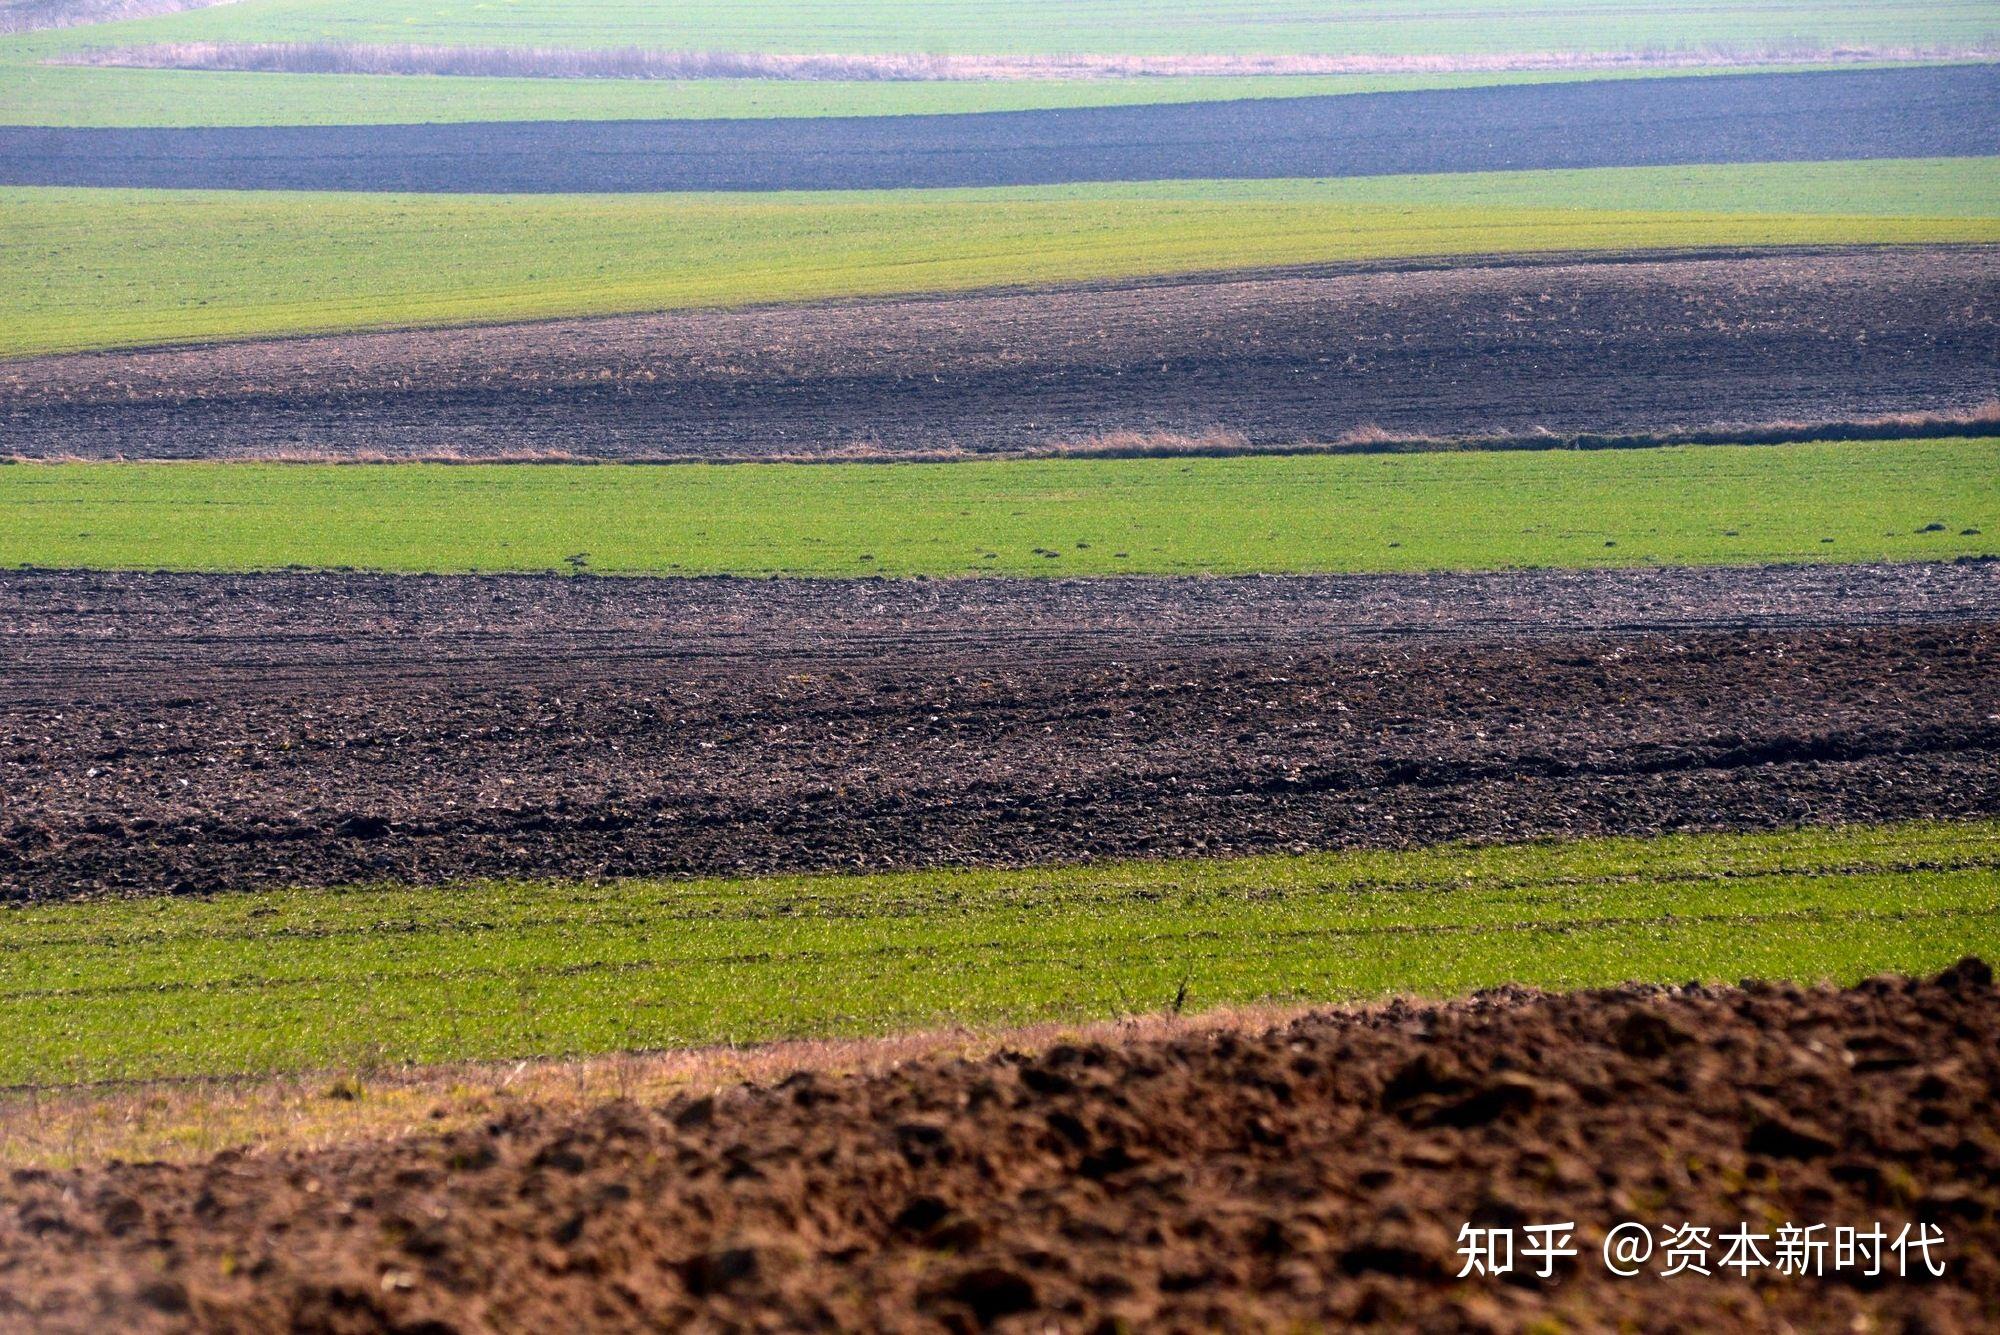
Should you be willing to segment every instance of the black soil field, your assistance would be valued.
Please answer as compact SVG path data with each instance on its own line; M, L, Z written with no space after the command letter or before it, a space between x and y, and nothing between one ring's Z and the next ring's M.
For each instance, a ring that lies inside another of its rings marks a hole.
M523 122L424 125L103 129L0 127L0 184L191 188L515 193L710 190L736 191L988 186L1155 179L1325 177L1609 166L1984 155L2000 142L2000 66L1969 66L1617 80L1304 98L931 116L691 121Z
M2000 562L1925 566L1209 580L794 582L284 575L233 577L10 573L0 577L0 897L16 900L491 874L575 876L1062 861L1120 855L1199 854L2000 813Z
M17 1171L0 1187L0 1321L41 1330L541 1331L574 1329L1131 1330L1649 1330L1970 1332L1989 1329L2000 1304L2000 1146L1990 1128L2000 1097L2000 1000L1987 965L1969 959L1927 983L1880 977L1852 989L1628 989L1552 997L1511 990L1452 1005L1310 1015L1275 1029L1067 1044L975 1062L932 1059L862 1078L812 1074L656 1107L617 1102L578 1115L523 1110L467 1131L381 1144L65 1172ZM1880 1273L1821 1252L1822 1275L1781 1275L1774 1233L1782 1225L1943 1238L1927 1252L1882 1246ZM1460 1280L1459 1231L1573 1224L1548 1280L1517 1247L1513 1274ZM1647 1228L1653 1254L1618 1279L1603 1260L1606 1232L1627 1220ZM1668 1229L1706 1228L1700 1272L1664 1277ZM1735 1231L1762 1236L1747 1276L1722 1264Z
M1176 279L1136 284L748 311L684 313L60 357L0 364L0 455L101 458L515 456L767 458L857 451L884 454L1025 451L1122 435L1232 433L1263 448L1333 440L1361 428L1462 439L1551 432L1650 434L1972 409L2000 397L2000 248L1965 248L1435 263Z

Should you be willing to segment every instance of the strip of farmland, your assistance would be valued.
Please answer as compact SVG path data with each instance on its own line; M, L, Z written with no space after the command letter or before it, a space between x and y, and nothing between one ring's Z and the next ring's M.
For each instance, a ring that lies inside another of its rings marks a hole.
M7 785L0 882L15 900L359 881L1048 862L1120 855L1179 855L2000 814L2000 565L1942 565L1233 581L805 582L6 575L0 656L0 773Z
M573 49L662 45L693 51L769 51L1049 53L1351 53L1392 56L1566 50L1622 51L1781 46L1857 47L1984 43L1994 38L1994 18L1978 0L1881 0L1864 8L1834 8L1809 0L1523 0L1499 8L1432 9L1403 0L1353 7L1302 7L1291 0L1023 0L1000 5L992 0L795 0L775 5L745 5L736 0L689 0L672 6L579 4L571 0L515 0L502 21L487 0L249 0L220 9L193 12L84 33L55 34L54 49L140 40L346 41L469 44L490 41ZM150 0L10 0L8 9L77 16L122 1L136 12L163 7Z
M1173 862L1108 863L1022 872L949 870L897 875L473 885L420 890L386 885L21 910L0 918L0 1004L10 1041L0 1055L0 1086L272 1072L661 1048L1056 1019L1087 1020L1194 999L1202 1007L1457 993L1499 983L1579 986L1633 979L1860 976L1889 968L1934 969L1967 952L2000 949L2000 824L1933 822L1880 828Z
M77 463L0 466L0 567L207 571L360 570L413 573L558 572L617 575L894 576L1326 573L1930 560L2000 555L2000 437L1601 449L1327 455L976 460L950 463L778 463L535 467L509 464Z
M0 127L0 184L31 185L492 193L823 190L962 187L1191 178L1256 179L1656 165L1984 155L2000 140L2000 66L1965 66L1581 82L1311 98L924 117L378 126L211 127L187 129Z
M943 81L774 81L735 79L647 80L472 77L456 75L313 75L12 63L0 54L0 124L82 127L406 124L517 121L791 118L826 116L927 115L1354 94L1633 77L1704 77L1743 70L1740 66L1573 68L1513 72L1149 77L1142 79ZM1757 67L1772 73L1824 67L1807 61Z
M711 458L976 455L1058 448L1286 447L1358 436L1492 437L1745 430L1768 422L1839 423L1891 414L1966 413L2000 401L2000 252L1989 246L1765 255L1355 264L1302 272L1198 276L1132 284L736 312L695 312L441 331L373 334L43 359L0 367L0 452L30 458Z

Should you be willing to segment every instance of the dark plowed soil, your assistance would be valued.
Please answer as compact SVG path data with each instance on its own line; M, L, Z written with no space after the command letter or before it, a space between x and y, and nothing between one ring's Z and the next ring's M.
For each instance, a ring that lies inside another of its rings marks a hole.
M1990 1331L2000 1307L1999 1001L1987 966L1968 960L1930 983L1875 979L1847 992L1779 987L1486 995L1458 1005L1316 1015L1268 1032L1073 1045L975 1063L924 1061L886 1075L846 1079L813 1075L653 1109L619 1102L579 1117L527 1113L441 1138L169 1166L16 1173L0 1190L0 1316L49 1330L539 1331L577 1329L1120 1330L1426 1329ZM1550 1280L1517 1249L1511 1275L1456 1280L1465 1223L1504 1228L1568 1222L1577 1256L1552 1260ZM1837 1227L1944 1237L1927 1253L1884 1248L1880 1275L1821 1254L1824 1275L1780 1274L1776 1230L1788 1223L1830 1243ZM1699 1272L1666 1277L1662 1243L1632 1278L1614 1278L1602 1257L1606 1232L1626 1220L1663 1232L1687 1224L1709 1230ZM1762 1234L1748 1277L1724 1265L1727 1232Z
M2000 812L2000 563L1939 566L1369 578L849 583L512 578L236 577L9 574L0 578L0 885L12 899L479 874L587 875L1038 861L1694 828Z
M570 122L155 129L0 128L0 183L19 185L458 192L746 191L978 186L1165 179L1322 177L1608 166L1984 155L2000 140L2000 65L1596 81L1320 97L928 116L743 120Z
M691 313L53 358L0 365L0 455L192 458L281 454L653 457L767 457L866 448L887 453L1023 450L1120 433L1237 432L1256 446L1331 441L1360 427L1457 438L1546 431L1644 433L1971 408L2000 397L2000 249L1967 247L1827 253L1408 265L731 313Z

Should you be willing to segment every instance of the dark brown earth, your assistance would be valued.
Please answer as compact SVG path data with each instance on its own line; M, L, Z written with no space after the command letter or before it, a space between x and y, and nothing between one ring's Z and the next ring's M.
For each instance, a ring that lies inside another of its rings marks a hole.
M771 581L493 577L0 575L0 884L11 899L490 874L603 875L1047 861L1679 829L1719 829L2000 813L2000 562L1942 565L1194 580Z
M575 1329L1267 1330L1319 1328L1976 1332L2000 1319L2000 999L1986 965L1968 960L1931 982L1873 979L1852 990L1637 988L1547 998L1511 989L1454 1005L1312 1015L1271 1031L1075 1044L977 1062L926 1060L883 1075L814 1075L655 1108L617 1102L581 1115L522 1111L481 1128L387 1144L67 1172L15 1171L0 1187L0 1322L47 1330L541 1331ZM1723 1235L1748 1226L1770 1264L1779 1225L1873 1228L1892 1240L1925 1223L1944 1235L1934 1279L1919 1253L1885 1251L1880 1276L1853 1267L1814 1278L1725 1268ZM1456 1281L1460 1226L1573 1222L1578 1257L1554 1260L1551 1280L1517 1250L1514 1274ZM1710 1229L1705 1275L1662 1277L1664 1246L1631 1278L1613 1278L1602 1261L1605 1232L1622 1221Z
M1541 432L1643 434L1970 410L2000 397L2000 247L1964 247L1690 257L1432 262L727 313L686 313L62 357L0 364L0 455L181 458L285 455L652 458L1022 451L1128 433L1194 436L1227 431L1258 447L1327 441L1372 427L1400 436L1480 438Z

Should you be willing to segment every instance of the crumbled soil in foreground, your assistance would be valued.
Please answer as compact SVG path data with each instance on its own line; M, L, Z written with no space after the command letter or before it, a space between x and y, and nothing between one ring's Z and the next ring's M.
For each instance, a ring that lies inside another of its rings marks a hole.
M1656 433L1973 409L2000 396L2000 271L1992 246L1797 253L1397 262L1282 273L1211 275L1052 290L329 337L41 359L0 365L0 455L108 458L531 456L754 458L859 450L880 455L1019 451L1133 433L1171 437L1233 432L1254 447L1330 441L1362 428L1460 439L1536 433Z
M1880 978L1846 992L1778 987L1486 995L1455 1005L1313 1015L1268 1032L1081 1044L843 1079L818 1075L652 1108L617 1102L579 1116L523 1112L471 1131L308 1154L224 1155L209 1164L15 1172L0 1189L0 1317L47 1328L469 1331L592 1328L1168 1329L1370 1325L1437 1330L1511 1329L1550 1316L1564 1329L1976 1331L2000 1318L2000 1001L1987 966L1968 960L1930 983ZM1942 1228L1945 1277L1862 1276L1741 1278L1709 1256L1710 1275L1611 1277L1600 1257L1606 1230L1626 1220L1770 1233L1779 1223ZM1581 1252L1546 1282L1529 1273L1456 1281L1458 1228L1468 1221L1497 1227L1572 1220Z
M1185 855L1994 814L2000 803L2000 562L1953 565L1306 579L899 582L882 583L10 574L0 578L0 899L494 875L595 876L1077 861L1119 855Z

